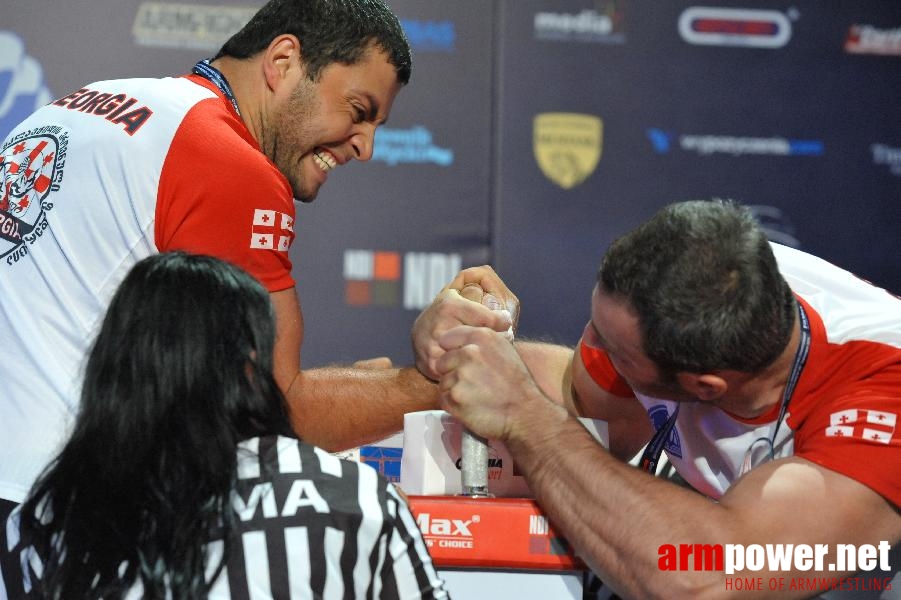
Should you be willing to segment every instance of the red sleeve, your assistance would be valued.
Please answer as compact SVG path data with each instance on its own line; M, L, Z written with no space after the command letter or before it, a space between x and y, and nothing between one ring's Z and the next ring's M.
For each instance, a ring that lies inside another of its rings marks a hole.
M201 101L189 111L175 135L163 166L158 192L156 212L155 239L159 251L179 250L215 256L229 261L252 273L271 293L294 286L288 250L294 238L294 201L289 183L260 150L256 142L236 116L225 108L223 100L219 97Z
M826 468L845 475L871 488L896 506L901 508L901 404L901 351L883 345L864 342L855 344L854 361L848 360L838 372L842 374L812 392L815 407L795 431L795 454Z
M584 342L580 342L580 353L581 359L587 371L597 385L610 393L622 397L633 397L634 393L624 379L617 373L605 352L601 350L587 346Z

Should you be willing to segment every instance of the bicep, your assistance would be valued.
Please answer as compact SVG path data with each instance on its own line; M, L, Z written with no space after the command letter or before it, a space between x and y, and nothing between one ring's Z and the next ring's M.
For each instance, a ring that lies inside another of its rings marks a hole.
M835 564L838 544L848 544L858 547L864 544L878 545L882 540L896 545L901 538L901 515L895 507L872 489L849 477L823 467L799 457L791 457L772 462L754 469L733 485L721 499L720 504L741 523L744 539L736 541L746 544L804 544L814 547L818 543L827 553L823 560L823 568L828 569L830 564ZM805 572L792 573L797 576L804 576Z
M634 397L630 398L614 395L597 384L588 372L579 354L574 352L571 363L571 394L573 405L580 416L607 421L608 427L611 453L623 460L630 460L650 438L653 432L645 409Z
M272 303L276 322L276 338L274 352L274 377L285 394L300 371L301 358L301 348L303 336L303 319L300 303L295 288L291 287L287 289L270 293L270 299Z
M515 347L522 360L527 367L532 377L543 393L555 402L564 406L572 413L576 414L572 402L570 368L573 354L573 349L564 346L530 341L516 341Z

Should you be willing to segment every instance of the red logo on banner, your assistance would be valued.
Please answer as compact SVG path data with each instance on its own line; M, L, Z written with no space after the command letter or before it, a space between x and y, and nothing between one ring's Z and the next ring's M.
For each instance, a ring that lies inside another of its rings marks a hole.
M792 28L790 20L786 15L774 10L744 9L694 6L684 10L680 16L678 26L681 37L688 43L700 45L723 46L738 46L764 48L780 48L786 45L791 37Z

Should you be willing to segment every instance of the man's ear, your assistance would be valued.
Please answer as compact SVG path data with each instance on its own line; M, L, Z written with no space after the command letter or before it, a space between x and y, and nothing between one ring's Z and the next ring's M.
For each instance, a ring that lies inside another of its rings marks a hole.
M693 396L702 401L709 402L715 401L722 397L726 392L728 388L728 383L724 378L718 375L710 373L699 374L684 372L679 372L676 376L680 387Z
M301 57L301 47L299 39L291 34L282 34L273 39L263 53L262 67L266 83L270 90L275 91L286 81L296 81L298 73L294 71L303 69Z

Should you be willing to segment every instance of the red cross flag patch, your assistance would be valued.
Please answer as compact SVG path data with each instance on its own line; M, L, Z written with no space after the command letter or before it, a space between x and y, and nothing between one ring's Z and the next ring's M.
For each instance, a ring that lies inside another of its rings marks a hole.
M250 248L257 249L274 250L285 252L289 250L293 236L293 218L286 214L273 210L255 209L251 235Z
M826 428L825 433L826 437L852 437L875 443L888 444L892 438L895 430L897 418L896 414L880 411L861 409L850 409L830 414L830 426Z

